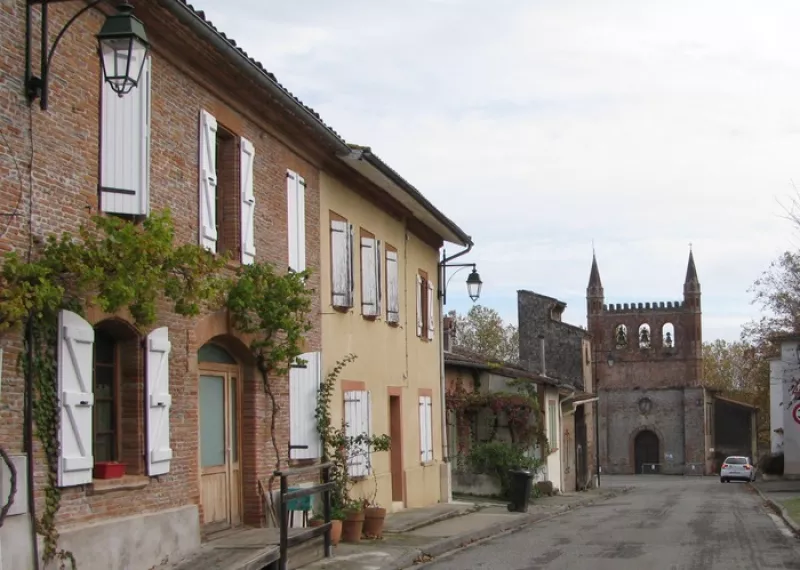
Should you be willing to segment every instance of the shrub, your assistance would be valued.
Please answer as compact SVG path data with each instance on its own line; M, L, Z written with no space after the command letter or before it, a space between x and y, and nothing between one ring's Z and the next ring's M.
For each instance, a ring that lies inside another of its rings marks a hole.
M510 481L509 470L522 468L537 471L541 464L540 460L526 456L522 448L509 442L494 441L475 445L472 449L467 459L468 464L473 472L485 474L493 477L499 482L503 496L507 497L509 493Z
M772 454L766 454L761 457L758 463L759 470L768 475L783 475L784 471L784 456L783 452Z

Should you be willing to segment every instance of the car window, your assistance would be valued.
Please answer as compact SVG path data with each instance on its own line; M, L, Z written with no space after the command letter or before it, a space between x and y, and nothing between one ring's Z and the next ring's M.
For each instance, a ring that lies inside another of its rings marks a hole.
M730 457L725 460L725 463L736 465L743 465L747 463L747 462L746 458L740 457Z

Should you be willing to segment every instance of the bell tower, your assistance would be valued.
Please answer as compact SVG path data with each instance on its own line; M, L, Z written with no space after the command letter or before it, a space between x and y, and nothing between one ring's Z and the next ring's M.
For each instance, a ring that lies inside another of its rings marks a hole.
M604 300L604 291L601 280L595 253L593 257L590 274L589 282L587 288L587 316L599 314L602 312Z

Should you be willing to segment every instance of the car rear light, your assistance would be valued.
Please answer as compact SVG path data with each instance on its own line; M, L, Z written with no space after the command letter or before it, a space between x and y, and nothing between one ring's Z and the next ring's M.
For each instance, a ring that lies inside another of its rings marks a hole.
M724 463L723 462L722 468L728 468L729 466L728 464Z
M744 465L744 469L746 470L750 470L751 468L751 466L749 465Z

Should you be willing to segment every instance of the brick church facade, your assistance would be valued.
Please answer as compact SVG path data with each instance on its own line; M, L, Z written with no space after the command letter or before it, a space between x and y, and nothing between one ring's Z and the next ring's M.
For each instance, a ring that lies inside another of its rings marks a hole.
M664 473L709 474L713 467L715 397L702 384L702 328L701 291L693 255L690 251L682 301L614 304L606 304L597 259L593 258L587 293L588 331L593 340L593 358L599 401L599 443L600 465L603 473Z

